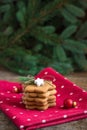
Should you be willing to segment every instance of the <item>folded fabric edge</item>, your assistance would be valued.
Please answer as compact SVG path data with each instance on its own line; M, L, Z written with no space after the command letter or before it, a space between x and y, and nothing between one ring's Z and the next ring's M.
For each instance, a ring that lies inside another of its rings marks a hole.
M28 127L28 126L23 129L24 130L30 130L39 129L40 128L53 126L58 125L65 123L68 123L72 121L76 121L87 118L87 115L82 115L82 114L78 116L74 116L74 119L73 117L71 118L72 117L61 119L63 120L57 120L57 119L49 122L45 122L45 120L42 125L42 123L40 124L33 125Z

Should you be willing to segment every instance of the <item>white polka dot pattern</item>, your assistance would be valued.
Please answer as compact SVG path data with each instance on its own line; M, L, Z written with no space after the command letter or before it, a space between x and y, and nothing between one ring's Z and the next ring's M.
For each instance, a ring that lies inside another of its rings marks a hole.
M19 112L20 115L23 115L23 112Z
M13 88L17 88L17 86L13 86Z
M87 114L87 110L86 111L85 109L84 114Z
M79 101L82 101L84 99L80 98L79 97Z
M0 95L4 95L4 93L0 93Z
M76 86L76 84L73 84L73 86Z
M31 121L30 117L29 119L28 117L27 121Z
M65 80L67 80L67 77L64 77Z
M55 113L56 113L60 112L56 110Z
M42 123L46 123L46 120L42 120Z
M37 117L39 115L34 115L34 117Z
M53 81L54 82L57 80L54 78Z
M19 104L23 104L22 100L21 102L20 100Z
M6 107L6 111L9 111L11 109L7 108Z
M8 91L7 91L8 94L12 92Z
M43 73L46 75L49 73L47 72Z
M86 90L83 90L83 92L86 92Z
M73 95L75 93L71 92L70 91L70 95Z
M17 105L13 105L13 108L17 107L15 106Z
M62 85L61 88L64 88L64 85Z
M58 94L56 95L59 97L62 95Z
M20 125L20 129L24 128L24 125Z
M2 102L4 101L0 101L0 104L4 103Z
M43 112L45 111L41 111L39 112Z
M49 116L50 117L52 117L51 113Z
M16 96L13 96L13 98L16 98Z
M63 105L59 106L62 108L65 106Z
M67 118L67 115L62 116L65 118Z
M16 116L13 116L12 119L16 119Z

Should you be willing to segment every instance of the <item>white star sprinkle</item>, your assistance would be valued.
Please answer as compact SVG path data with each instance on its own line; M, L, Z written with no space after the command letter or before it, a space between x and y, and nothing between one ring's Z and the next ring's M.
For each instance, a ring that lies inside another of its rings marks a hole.
M44 79L37 78L34 82L37 86L45 85L44 84Z

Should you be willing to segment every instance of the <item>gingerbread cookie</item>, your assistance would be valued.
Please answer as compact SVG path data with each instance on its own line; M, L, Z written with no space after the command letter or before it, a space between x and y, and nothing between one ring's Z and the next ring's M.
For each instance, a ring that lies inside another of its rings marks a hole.
M42 98L43 99L39 98L31 98L23 97L23 102L26 104L33 102L31 103L36 104L44 104L48 102L55 102L56 101L56 97L54 95L53 97L45 98L46 99Z
M23 104L24 102L26 108L29 109L33 109L44 110L48 109L48 108L56 105L56 95L55 97L56 91L56 87L51 81L43 80L45 79L36 78L38 79L33 79L33 80L31 83L30 81L25 84L24 86L23 93L23 98L22 96Z
M45 93L39 93L29 92L25 92L24 95L26 95L28 97L35 97L33 98L39 97L44 98L48 98L48 96L55 95L57 91L54 89L49 91L48 91Z
M29 85L25 87L25 92L28 92L33 93L31 92L36 93L46 93L48 91L52 90L56 88L57 87L48 81L45 81L43 87L39 86L41 87L37 87L36 85Z
M56 106L56 105L55 101L54 103L50 103L46 105L42 106L38 106L32 105L33 106L27 105L26 104L26 108L29 109L33 109L44 110L48 109L50 107Z

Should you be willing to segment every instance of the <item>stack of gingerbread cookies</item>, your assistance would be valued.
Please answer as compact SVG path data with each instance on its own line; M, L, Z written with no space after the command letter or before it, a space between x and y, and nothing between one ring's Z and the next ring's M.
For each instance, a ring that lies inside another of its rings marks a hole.
M26 108L28 109L32 109L45 110L49 108L50 107L52 107L56 105L56 95L55 97L56 91L56 86L50 81L49 81L42 79L38 78L34 80L33 84L30 83L30 84L25 85L23 92L23 96L22 100L23 98L23 103L24 103Z

